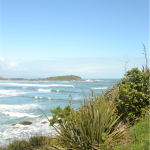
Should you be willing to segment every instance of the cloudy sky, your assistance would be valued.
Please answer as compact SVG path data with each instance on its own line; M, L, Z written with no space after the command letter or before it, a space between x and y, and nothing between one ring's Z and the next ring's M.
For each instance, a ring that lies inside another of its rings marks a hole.
M126 62L129 61L127 64L127 69L130 69L134 67L141 69L145 62L142 43L146 46L147 53L149 56L149 1L147 0L100 0L31 0L0 0L0 10L1 8L0 17L0 77L13 77L36 78L65 75L77 75L83 78L122 78L124 74L124 67Z

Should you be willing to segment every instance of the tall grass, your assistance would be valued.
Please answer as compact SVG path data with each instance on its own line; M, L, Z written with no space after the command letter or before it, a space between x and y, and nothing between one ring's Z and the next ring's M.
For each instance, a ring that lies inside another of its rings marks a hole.
M24 139L20 140L16 140L10 143L7 147L8 148L0 148L0 150L51 150L55 148L53 148L55 144L55 146L59 145L57 139L57 138L52 137L48 136L36 135L31 137L30 136L29 140Z
M59 134L58 137L59 142L60 140L60 145L61 147L57 147L58 149L62 149L61 146L62 147L66 149L90 150L94 150L106 148L110 147L114 144L113 143L121 139L124 135L126 126L118 122L120 117L121 116L117 116L116 111L116 106L114 105L114 101L117 95L117 91L114 91L112 95L109 97L103 97L102 95L96 96L94 98L94 102L93 99L86 103L86 105L82 105L78 111L74 111L72 108L70 115L63 118L60 117L59 126L55 126L56 129Z
M111 149L116 150L149 150L150 146L149 143L149 115L148 115L143 118L136 124L132 126L127 130L128 132L124 139L123 139L121 143L118 144Z

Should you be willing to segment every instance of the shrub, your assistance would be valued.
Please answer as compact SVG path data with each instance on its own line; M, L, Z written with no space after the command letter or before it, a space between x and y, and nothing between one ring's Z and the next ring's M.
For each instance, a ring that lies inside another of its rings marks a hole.
M14 141L10 144L9 145L7 148L7 150L30 150L30 146L29 148L28 144L26 140L16 141L18 140Z
M67 106L63 109L59 108L61 107L59 106L52 110L53 109L50 109L51 113L54 113L53 118L49 120L50 122L50 126L53 126L54 123L58 123L58 119L59 117L64 118L65 116L69 116L70 114L71 108L70 110L70 105Z
M16 140L10 143L7 147L8 148L0 148L0 150L49 150L54 149L55 146L59 145L57 138L58 137L53 137L40 135L36 135L31 137L30 136L29 140Z
M28 144L30 147L34 147L35 148L39 147L43 145L43 140L44 142L46 137L42 136L34 136L30 138L29 139Z
M143 71L138 70L138 68L133 68L126 73L124 78L122 78L120 83L118 84L119 90L118 95L119 93L119 98L117 102L117 108L119 116L121 113L122 115L122 119L124 119L128 122L132 121L133 120L137 117L138 117L142 116L143 112L147 110L149 105L149 91L148 87L149 83L149 69L144 70L143 68Z

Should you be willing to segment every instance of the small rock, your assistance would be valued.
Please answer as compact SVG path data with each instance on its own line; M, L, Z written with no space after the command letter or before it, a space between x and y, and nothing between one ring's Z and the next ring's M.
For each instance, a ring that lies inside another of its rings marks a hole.
M12 124L12 126L15 126L17 124Z
M48 122L41 122L42 124L46 124Z
M25 125L29 125L33 123L28 121L24 121L19 123L19 124Z

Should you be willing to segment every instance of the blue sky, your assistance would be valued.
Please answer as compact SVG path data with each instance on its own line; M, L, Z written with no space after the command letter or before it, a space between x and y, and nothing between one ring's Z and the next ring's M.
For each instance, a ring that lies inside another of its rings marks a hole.
M83 78L122 78L124 74L124 68L125 64L128 60L127 69L130 69L137 66L140 70L145 61L143 53L143 46L141 42L143 42L149 56L149 0L143 0L96 0L40 0L0 0L0 6L1 7L0 18L0 76L5 77L15 77L34 78L55 76L64 75L69 75L71 74L80 76Z

